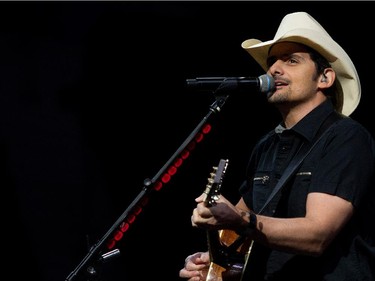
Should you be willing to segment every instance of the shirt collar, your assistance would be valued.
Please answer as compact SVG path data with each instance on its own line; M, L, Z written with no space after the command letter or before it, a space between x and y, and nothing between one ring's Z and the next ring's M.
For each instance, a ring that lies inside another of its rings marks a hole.
M302 136L306 139L311 142L321 126L323 122L334 109L332 101L328 99L315 108L290 129L294 131ZM275 129L275 133L282 133L284 130L288 130L280 123Z

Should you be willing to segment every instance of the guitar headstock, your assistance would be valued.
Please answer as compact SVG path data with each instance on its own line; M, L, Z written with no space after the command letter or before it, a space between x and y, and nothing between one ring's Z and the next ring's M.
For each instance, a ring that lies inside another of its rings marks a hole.
M208 182L204 191L204 193L206 197L204 201L207 206L210 206L215 205L219 195L220 195L220 190L222 183L228 164L229 160L227 159L220 159L218 166L214 166L209 178L208 177Z

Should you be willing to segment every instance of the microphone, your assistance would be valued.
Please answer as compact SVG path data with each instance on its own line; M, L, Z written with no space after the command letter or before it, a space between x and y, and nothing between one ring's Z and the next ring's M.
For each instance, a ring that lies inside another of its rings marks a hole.
M226 91L243 89L247 89L256 90L262 93L267 93L271 91L275 88L275 82L272 76L264 74L258 77L204 77L192 79L186 79L186 85L196 90L203 91Z

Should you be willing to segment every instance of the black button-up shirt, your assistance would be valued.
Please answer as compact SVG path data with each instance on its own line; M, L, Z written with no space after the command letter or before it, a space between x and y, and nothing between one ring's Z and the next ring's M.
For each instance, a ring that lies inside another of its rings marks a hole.
M321 257L315 257L296 255L267 249L263 249L266 277L254 280L304 280L375 280L375 232L374 228L375 210L375 195L373 181L375 162L375 143L370 133L357 122L350 118L344 118L330 127L311 151L279 194L266 207L264 205L275 186L290 162L302 145L308 145L314 141L324 121L334 110L331 102L327 100L311 112L290 129L285 129L281 124L261 139L254 148L249 163L246 179L240 189L242 195L247 205L256 212L272 216L289 218L305 216L306 210L306 203L307 195L311 192L319 192L338 196L352 203L355 209L355 214L339 235L335 239ZM258 259L259 266L254 266L258 271L262 268L261 259ZM256 249L253 255L258 255Z

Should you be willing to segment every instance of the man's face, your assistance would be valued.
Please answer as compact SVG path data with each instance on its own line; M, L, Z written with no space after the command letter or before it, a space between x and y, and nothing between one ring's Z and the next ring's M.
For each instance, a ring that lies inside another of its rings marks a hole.
M307 102L311 99L314 99L317 93L318 85L315 62L310 57L305 46L297 43L287 42L276 43L271 49L267 61L269 69L268 70L268 74L272 75L275 79L276 85L275 92L268 97L269 102L279 105L295 105Z

